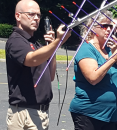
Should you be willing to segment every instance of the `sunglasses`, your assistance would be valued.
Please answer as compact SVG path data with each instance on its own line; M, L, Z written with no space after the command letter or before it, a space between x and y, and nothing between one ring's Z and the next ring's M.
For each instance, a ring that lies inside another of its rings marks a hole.
M109 26L111 30L113 27L113 25L109 24L100 24L98 25L93 25L95 26L100 28L100 27L106 30ZM99 27L99 25L100 25L100 26Z
M111 29L113 29L113 25L109 24L100 24L102 25L101 28L107 29L109 27Z

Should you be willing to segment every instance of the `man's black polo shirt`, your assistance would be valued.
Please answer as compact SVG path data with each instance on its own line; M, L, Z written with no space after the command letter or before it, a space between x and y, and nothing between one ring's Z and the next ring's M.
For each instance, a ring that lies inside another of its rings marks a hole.
M35 50L36 50L42 46L39 43L35 42L33 38L26 32L16 27L15 27L13 32L9 38L6 44L6 58L7 72L9 91L9 103L12 104L24 104L29 105L44 104L48 104L51 100L53 96L51 86L51 81L49 67L46 70L38 84L36 88L34 88L34 86L45 67L47 63L48 62L45 62L42 64L38 66L34 67L28 67L23 65L26 56L28 52L33 51L34 51L30 44L32 43Z

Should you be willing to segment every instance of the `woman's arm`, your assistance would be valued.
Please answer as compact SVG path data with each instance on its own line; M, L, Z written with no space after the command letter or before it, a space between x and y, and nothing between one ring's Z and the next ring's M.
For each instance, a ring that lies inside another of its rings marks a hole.
M117 60L117 55L116 55L108 61L98 69L97 70L98 66L97 61L93 59L89 58L85 58L79 61L79 63L78 63L82 73L86 79L90 84L95 85L101 81L103 79L107 72L110 68Z

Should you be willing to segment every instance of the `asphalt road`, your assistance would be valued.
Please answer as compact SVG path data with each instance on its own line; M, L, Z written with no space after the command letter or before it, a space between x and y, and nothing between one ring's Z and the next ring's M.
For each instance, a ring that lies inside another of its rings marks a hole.
M71 101L74 95L74 82L72 81L73 75L73 63L69 69L68 74L68 86L65 100L61 114L59 125L57 127L57 122L59 110L58 103L59 99L58 88L58 84L56 76L55 79L52 83L53 95L53 99L50 105L50 124L49 130L73 130L73 123L71 117L71 116L68 110L69 108L70 101ZM6 114L8 106L9 106L8 101L8 86L7 82L6 67L6 63L4 62L0 62L0 130L6 130ZM57 65L57 69L59 77L60 87L60 97L61 104L63 99L63 98L65 90L66 78L66 73L65 68L66 70L66 64L64 63L58 63Z
M49 111L50 119L50 125L49 130L73 130L73 124L71 116L68 110L69 109L69 105L71 101L74 96L75 86L74 88L74 83L72 79L74 74L73 69L73 63L72 63L69 69L68 74L68 86L65 100L61 114L59 124L57 127L57 123L59 111L58 102L59 101L58 86L57 78L55 76L55 80L52 83L53 95L53 99L51 102ZM8 100L8 87L7 80L6 69L6 65L5 61L0 61L0 96L0 130L6 130L6 116L8 105L9 107ZM57 65L57 70L59 78L60 90L60 103L62 103L63 97L65 92L66 80L66 68L67 66L65 62L58 62ZM61 49L59 49L57 53L57 54L61 54L66 55L65 50ZM0 49L4 49L5 42L0 40ZM72 51L68 51L69 56L70 55L72 55L76 52Z
M5 49L5 43L7 42L3 41L0 40L0 49Z

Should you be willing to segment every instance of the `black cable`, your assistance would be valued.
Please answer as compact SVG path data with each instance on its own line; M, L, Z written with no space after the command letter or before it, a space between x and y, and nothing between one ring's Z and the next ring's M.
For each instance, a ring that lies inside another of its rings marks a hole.
M65 99L66 94L67 90L68 77L68 72L67 70L66 77L66 84L64 97L62 103L61 107L58 118L57 125L58 126L60 118L60 117L62 110ZM67 67L68 65L68 58L67 47L66 45L66 50L67 62Z
M47 15L44 20L45 25L44 25L46 33L46 35L49 30L50 32L50 24L52 27L52 23L51 20ZM56 68L56 73L58 84L58 88L59 100L58 105L60 111L60 92L59 79L57 70ZM48 41L46 41L46 42L48 46Z
M60 89L59 82L59 78L58 73L56 68L56 73L58 84L58 92L59 96L58 107L60 111Z

